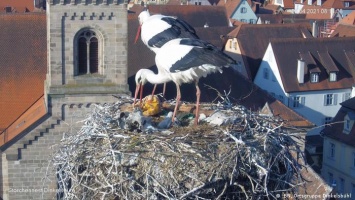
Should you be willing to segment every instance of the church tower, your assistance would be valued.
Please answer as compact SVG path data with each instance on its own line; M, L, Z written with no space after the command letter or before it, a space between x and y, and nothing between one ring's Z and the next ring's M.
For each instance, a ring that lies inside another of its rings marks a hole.
M84 120L95 105L115 102L119 99L114 96L128 95L129 91L127 81L127 11L125 2L118 0L47 0L46 4L47 60L47 71L45 83L43 105L30 111L35 115L44 114L38 121L23 121L32 124L26 130L22 131L10 146L2 152L1 169L0 195L5 199L55 199L57 194L57 172L49 162L52 153L55 149L55 145L59 144L64 134L68 132L77 132L81 127L80 121Z
M47 100L52 116L56 116L64 120L67 118L68 113L63 113L63 105L95 103L102 103L111 102L116 99L111 95L123 94L128 92L127 77L127 12L125 4L119 0L49 0L47 3L47 37L48 69L46 81L46 88Z

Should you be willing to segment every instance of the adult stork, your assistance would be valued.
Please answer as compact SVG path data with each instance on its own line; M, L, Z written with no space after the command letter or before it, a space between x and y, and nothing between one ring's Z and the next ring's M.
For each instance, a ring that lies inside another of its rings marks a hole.
M145 7L143 11L139 14L138 18L139 22L139 26L135 40L135 44L140 36L143 43L151 50L156 53L157 53L162 46L167 42L173 39L180 38L192 38L197 39L199 38L196 33L193 27L183 20L171 16L167 16L159 14L151 15L150 14L146 7ZM163 91L163 96L165 93L166 83L164 84ZM156 83L152 92L153 96L155 91L156 87ZM158 71L162 71L161 70L158 66Z
M175 83L177 91L176 100L172 121L174 121L181 98L180 85L184 83L188 83L195 82L196 92L196 115L194 123L196 125L198 124L199 110L200 96L201 92L198 84L200 77L206 77L209 73L214 73L218 71L222 73L222 67L228 67L232 64L235 64L235 60L230 57L213 45L205 41L198 39L184 38L172 39L160 48L162 49L156 54L155 60L157 67L161 69L157 74L148 69L142 69L138 71L135 78L136 83L135 98L135 102L139 92L143 90L143 85L147 82L154 84L159 84L171 81Z

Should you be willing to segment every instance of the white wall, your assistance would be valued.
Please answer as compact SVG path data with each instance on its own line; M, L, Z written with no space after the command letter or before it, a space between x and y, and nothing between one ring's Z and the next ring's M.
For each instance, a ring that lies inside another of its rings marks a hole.
M270 43L264 55L263 60L260 66L254 81L254 83L271 94L275 94L275 98L281 100L283 99L283 103L316 125L321 127L312 130L307 134L310 135L319 134L319 131L323 129L324 121L325 117L334 117L340 108L340 104L343 100L344 93L352 93L352 88L346 89L328 90L312 91L302 92L286 93L282 84L282 81L272 49ZM336 105L324 106L324 94L337 94L337 101ZM302 105L297 108L293 108L292 99L295 95L296 96L304 97L304 105ZM269 78L267 79L264 78L264 71L265 69L269 71Z

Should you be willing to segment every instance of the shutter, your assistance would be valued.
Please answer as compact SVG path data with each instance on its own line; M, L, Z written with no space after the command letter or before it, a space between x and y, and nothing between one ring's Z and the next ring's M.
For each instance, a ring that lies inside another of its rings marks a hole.
M328 105L327 104L327 95L324 95L324 106Z
M338 94L333 94L334 102L333 100L333 105L337 105L338 99Z

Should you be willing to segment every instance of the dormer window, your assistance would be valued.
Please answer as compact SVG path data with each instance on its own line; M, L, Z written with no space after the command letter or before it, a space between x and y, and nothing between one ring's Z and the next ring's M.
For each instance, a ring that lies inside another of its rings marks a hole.
M350 112L346 115L345 115L344 119L344 123L343 132L347 134L349 134L352 129L353 125L354 125L355 117L355 113L351 112Z
M344 3L344 7L349 7L350 6L350 2L346 1Z
M6 6L5 9L6 14L7 13L11 13L12 11L12 7L10 6Z
M319 74L317 73L311 73L311 77L310 80L312 83L316 83L319 82Z
M237 45L236 42L237 44L236 38L232 38L234 39L230 40L230 49L236 50L237 49Z
M329 81L333 82L337 81L337 76L336 72L331 72L329 75Z

